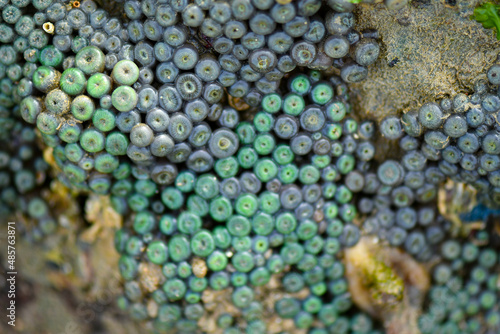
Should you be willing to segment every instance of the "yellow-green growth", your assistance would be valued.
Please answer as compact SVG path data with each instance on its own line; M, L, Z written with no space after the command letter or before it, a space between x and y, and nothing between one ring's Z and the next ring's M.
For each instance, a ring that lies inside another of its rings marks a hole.
M389 306L394 305L403 299L404 293L404 281L389 264L384 263L389 259L383 255L380 259L377 255L379 252L383 253L381 248L377 246L370 247L367 242L362 241L357 245L350 249L346 254L346 260L355 268L356 274L360 279L360 283L364 291L369 294L371 300L374 305L383 306Z
M500 40L500 18L499 14L500 6L489 2L484 4L474 9L474 13L471 18L482 24L484 28L489 29L496 28L497 32L497 39Z
M370 290L373 300L382 304L392 300L394 302L399 301L403 298L404 286L403 280L395 273L393 269L388 266L384 263L374 258L367 260L367 267L364 268L366 276L365 283Z

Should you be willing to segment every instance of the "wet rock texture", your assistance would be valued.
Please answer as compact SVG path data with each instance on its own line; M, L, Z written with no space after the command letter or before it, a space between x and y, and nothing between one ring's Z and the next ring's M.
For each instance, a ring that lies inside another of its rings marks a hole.
M357 7L358 27L360 31L367 29L377 29L381 37L381 54L376 64L371 67L368 78L361 83L351 85L354 108L361 118L371 118L379 120L388 115L399 115L403 112L417 108L425 102L444 97L452 97L458 93L471 93L476 79L485 77L485 70L497 61L497 57L500 50L500 42L496 40L495 30L484 29L478 22L469 19L476 5L485 1L471 0L446 1L442 0L418 0L398 11L389 11L382 5L361 5Z

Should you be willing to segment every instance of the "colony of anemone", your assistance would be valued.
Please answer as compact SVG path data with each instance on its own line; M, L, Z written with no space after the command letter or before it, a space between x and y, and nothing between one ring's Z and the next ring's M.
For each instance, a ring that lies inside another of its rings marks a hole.
M500 68L495 65L488 72L488 79L477 83L475 93L424 104L419 110L385 118L380 124L356 118L349 102L349 84L364 81L380 53L377 30L357 31L353 0L302 0L298 1L250 0L218 1L157 0L125 1L112 14L92 1L0 0L0 63L2 131L16 139L0 152L0 183L10 211L15 208L40 221L40 229L49 233L54 228L48 207L38 195L47 167L36 144L36 135L50 154L57 179L84 194L92 193L109 196L114 209L126 218L124 226L116 232L115 246L121 257L117 265L124 280L124 292L117 304L135 320L146 322L157 332L202 333L209 317L214 319L219 333L272 333L270 321L292 323L293 329L310 333L381 333L380 324L353 306L341 258L342 250L356 245L362 235L375 235L390 246L400 247L423 263L440 253L444 260L434 270L428 310L418 321L423 333L490 330L499 329L497 250L449 239L452 224L438 213L436 199L439 187L448 179L476 186L479 200L488 205L498 205L500 194L500 139L496 118L500 109L497 87L500 83ZM375 141L381 136L398 142L403 154L400 160L372 161L377 151ZM225 302L219 311L208 306L214 294ZM400 9L407 1L384 1L389 9Z
M16 210L24 211L30 219L36 222L29 236L36 239L54 232L56 223L51 214L48 205L40 195L40 188L47 186L49 165L43 159L40 151L36 144L36 136L34 131L24 123L21 117L9 108L0 108L0 139L4 144L0 150L0 196L1 200L0 207L0 216L9 217L14 214ZM12 83L8 78L4 78L0 83L3 94L7 95L13 88Z

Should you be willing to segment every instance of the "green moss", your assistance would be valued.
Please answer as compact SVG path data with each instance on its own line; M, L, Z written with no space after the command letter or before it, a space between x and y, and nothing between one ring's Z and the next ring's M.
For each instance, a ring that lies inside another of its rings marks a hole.
M474 13L471 18L482 24L484 28L489 29L496 28L497 32L497 39L500 40L500 18L499 14L500 6L494 4L490 2L487 2L478 7L474 9Z
M363 279L362 284L369 292L374 301L378 304L385 305L391 304L394 302L402 300L404 292L404 282L402 278L397 275L393 268L392 268L379 259L372 255L364 252L357 254L356 266L361 270Z
M387 296L391 296L398 301L402 300L404 289L404 283L402 279L389 267L385 263L381 262L375 260L373 270L369 276L366 277L369 279L369 284L372 290L372 297L376 300L382 303L387 299Z

